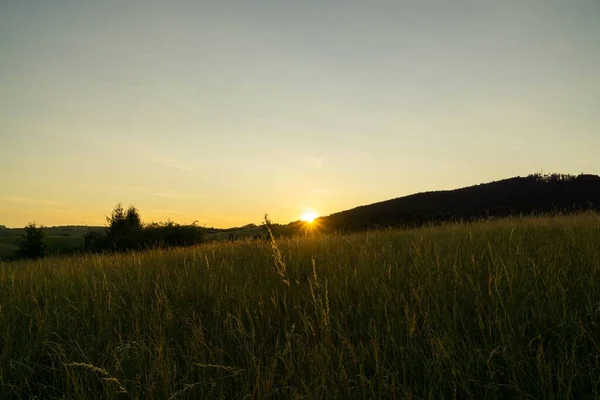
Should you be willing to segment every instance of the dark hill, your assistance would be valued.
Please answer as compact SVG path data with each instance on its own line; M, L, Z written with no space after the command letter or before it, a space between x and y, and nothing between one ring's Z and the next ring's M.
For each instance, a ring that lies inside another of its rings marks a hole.
M353 230L377 227L397 226L412 227L434 222L469 220L495 216L526 215L553 212L571 212L591 209L600 210L600 177L595 175L581 175L577 176L557 174L547 175L536 174L525 177L517 177L453 190L426 192L407 196L359 207L320 218L320 224L328 229L343 230Z

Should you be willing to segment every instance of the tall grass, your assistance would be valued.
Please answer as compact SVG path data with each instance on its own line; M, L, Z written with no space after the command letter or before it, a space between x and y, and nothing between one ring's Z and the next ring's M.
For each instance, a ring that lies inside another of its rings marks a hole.
M112 255L89 255L0 265L0 398L123 399L246 398L492 398L600 398L600 218L596 213L577 216L514 219L404 231L380 231L348 235L314 236L270 241L209 244L191 248Z

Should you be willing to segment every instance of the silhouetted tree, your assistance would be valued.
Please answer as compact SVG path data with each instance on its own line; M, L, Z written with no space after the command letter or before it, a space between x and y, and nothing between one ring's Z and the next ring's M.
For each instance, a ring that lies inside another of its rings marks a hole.
M138 210L134 207L130 206L127 211L125 217L127 227L131 230L140 229L141 229L143 225L142 222L141 217Z
M106 229L106 236L108 241L113 248L117 250L124 250L139 247L141 239L141 231L143 226L139 212L134 206L131 206L125 211L121 203L118 203L111 213L111 215L106 217L108 225Z
M45 241L45 235L41 226L37 227L35 223L30 223L24 228L24 232L21 239L18 243L18 248L15 254L17 258L27 258L31 259L44 257L46 253L47 249Z
M110 215L106 217L107 223L104 235L91 231L85 235L85 248L89 251L112 251L137 250L161 247L188 246L203 243L205 229L196 225L197 221L189 225L180 225L169 220L165 223L152 223L144 224L137 209L131 205L126 211L119 202L115 207Z
M111 213L111 215L106 217L108 225L106 231L107 236L114 237L123 236L135 230L141 229L143 225L141 219L139 212L134 206L130 206L126 212L123 208L122 204L118 203Z

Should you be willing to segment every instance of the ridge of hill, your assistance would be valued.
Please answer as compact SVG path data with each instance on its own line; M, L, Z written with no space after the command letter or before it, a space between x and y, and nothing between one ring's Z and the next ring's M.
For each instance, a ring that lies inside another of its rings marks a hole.
M435 222L470 220L486 217L499 217L522 214L527 215L552 212L570 212L586 210L600 210L600 175L582 174L577 176L560 174L543 175L535 174L524 177L517 177L450 190L424 192L366 205L335 213L318 219L320 225L336 230L357 230L377 227L400 226L410 227Z

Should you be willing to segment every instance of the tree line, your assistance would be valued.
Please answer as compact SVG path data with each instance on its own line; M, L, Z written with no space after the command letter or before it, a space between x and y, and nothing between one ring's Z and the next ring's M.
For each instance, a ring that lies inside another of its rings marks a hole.
M103 232L89 230L84 236L84 246L77 251L90 252L116 252L180 246L192 246L203 242L205 237L205 228L198 226L195 222L190 225L181 225L171 221L156 223L143 223L139 211L133 205L126 209L120 204L116 204L110 215L106 217L107 224ZM42 226L38 226L34 223L30 223L24 228L24 232L21 238L17 243L17 247L13 259L30 259L41 258L48 254L48 247L46 241L46 236Z

